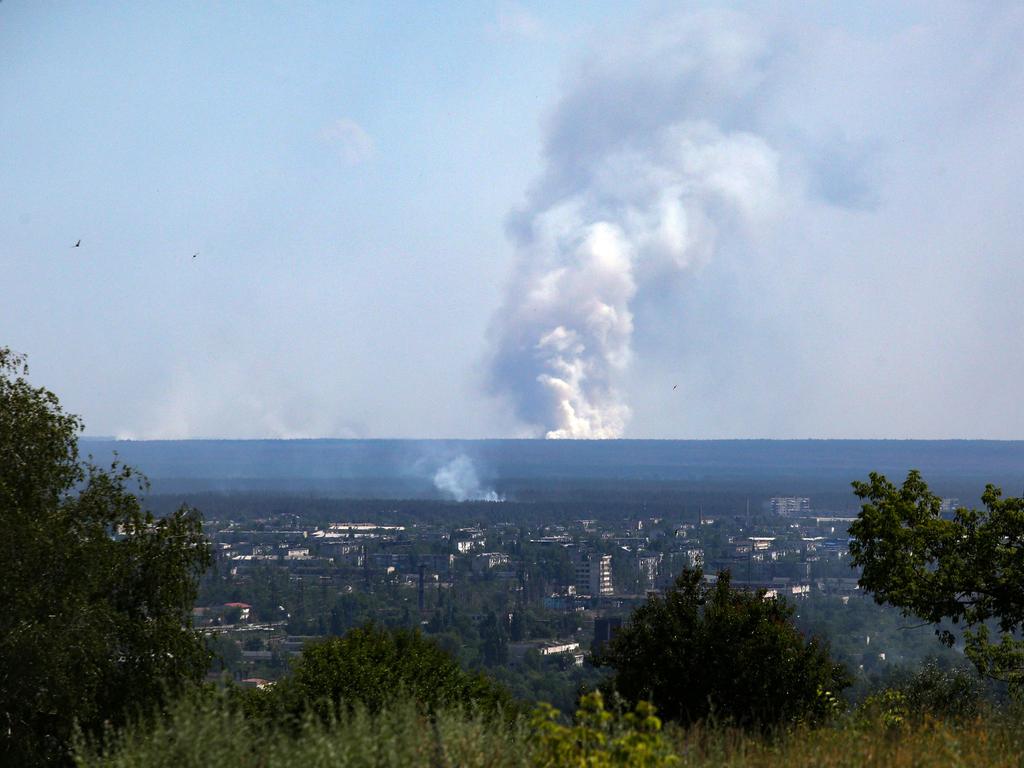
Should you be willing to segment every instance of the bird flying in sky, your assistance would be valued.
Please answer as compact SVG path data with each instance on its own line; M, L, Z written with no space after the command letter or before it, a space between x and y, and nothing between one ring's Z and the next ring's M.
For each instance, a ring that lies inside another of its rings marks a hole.
M81 241L81 239L78 239L76 243L75 243L73 247L80 247Z

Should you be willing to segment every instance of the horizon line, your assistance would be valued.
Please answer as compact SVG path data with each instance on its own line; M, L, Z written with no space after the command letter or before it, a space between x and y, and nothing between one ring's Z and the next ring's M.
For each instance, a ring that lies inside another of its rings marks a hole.
M108 435L91 435L83 434L77 439L87 441L136 443L159 442L339 442L505 442L570 443L677 442L990 442L1007 443L1024 442L1024 438L957 437L671 437L573 438L552 439L541 437L363 437L274 437L213 437L209 436L128 438Z

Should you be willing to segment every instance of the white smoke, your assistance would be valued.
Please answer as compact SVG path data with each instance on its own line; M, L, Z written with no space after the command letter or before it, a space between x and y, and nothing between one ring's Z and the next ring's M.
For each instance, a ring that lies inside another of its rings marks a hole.
M476 501L501 502L505 499L492 489L483 489L473 463L466 455L459 455L436 471L433 478L434 485L440 491L450 496L457 501Z
M631 359L634 333L633 304L643 289L710 260L723 229L739 235L775 210L779 193L779 157L770 144L752 131L722 128L725 102L745 97L757 81L758 37L731 18L701 16L659 29L630 48L593 63L560 103L546 145L547 167L525 210L517 214L512 227L519 253L503 304L493 320L494 355L491 376L492 389L509 399L518 417L549 438L614 438L623 435L631 410L618 385Z

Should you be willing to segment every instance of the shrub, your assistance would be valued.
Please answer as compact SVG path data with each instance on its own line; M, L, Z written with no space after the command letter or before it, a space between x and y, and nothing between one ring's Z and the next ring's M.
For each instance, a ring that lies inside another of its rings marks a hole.
M638 768L660 768L679 764L679 758L673 754L671 746L661 732L661 721L655 714L655 707L647 702L639 702L634 710L618 717L605 709L602 695L598 691L582 696L573 726L558 723L558 711L547 705L541 705L535 712L531 721L533 733L531 741L533 753L532 764L541 768L611 768L615 766L628 766Z
M888 727L897 727L918 724L927 719L961 722L972 720L980 716L986 707L985 686L979 676L964 668L943 669L933 660L929 660L921 669L890 686L868 697L859 708L858 715L862 721L877 721Z
M432 713L442 708L463 708L491 716L501 711L512 712L514 704L506 690L483 674L464 671L452 657L416 630L389 630L370 625L348 631L346 635L307 644L291 675L269 688L244 694L248 714L272 720L283 716L297 722L307 711L313 711L324 721L336 713L360 707L374 714L400 700L409 700L425 712Z
M851 681L845 669L830 658L827 647L816 640L806 641L792 623L793 608L780 600L766 598L764 593L731 589L728 571L720 574L715 585L706 584L701 570L685 570L664 597L654 596L638 609L596 662L616 670L607 687L634 705L645 700L652 701L666 718L686 725L712 716L742 727L768 727L797 722L815 723L826 719L836 712L839 694Z

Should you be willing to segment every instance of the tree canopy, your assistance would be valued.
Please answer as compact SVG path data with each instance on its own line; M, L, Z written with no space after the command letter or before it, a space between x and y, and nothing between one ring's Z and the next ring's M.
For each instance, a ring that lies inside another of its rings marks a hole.
M5 764L31 765L66 760L66 749L75 723L89 733L156 705L207 670L208 654L190 622L199 577L211 556L197 511L186 507L161 520L144 511L132 488L144 488L144 479L116 461L105 469L79 459L80 419L63 411L56 394L30 385L24 358L0 347L0 524L4 533L0 554L0 761Z
M870 473L868 482L853 482L854 492L864 503L856 521L850 527L852 564L863 568L859 583L880 603L890 604L937 626L943 619L964 627L965 653L981 673L1020 688L1024 683L1024 643L1015 636L1024 621L1024 498L1003 497L1000 489L988 484L982 497L983 510L959 508L949 518L942 515L942 500L932 493L918 471L911 471L900 488L880 474ZM953 645L957 638L953 630L936 627L936 632L945 645ZM998 632L999 640L993 640L990 627Z
M483 674L464 671L451 656L417 630L401 629L391 630L368 624L348 631L345 635L307 643L291 674L269 689L253 692L247 703L250 713L275 720L291 717L297 722L310 710L327 719L340 709L363 708L374 713L395 703L413 701L427 713L442 708L465 707L493 715L500 709L512 711L513 703L505 689Z
M800 720L807 722L823 719L835 709L840 691L851 683L847 671L830 658L827 647L816 640L806 641L791 621L794 609L782 600L766 598L764 591L733 590L728 571L720 573L715 583L709 585L700 569L684 570L664 596L653 596L635 612L595 662L614 668L609 688L633 705L645 700L653 702L662 716L688 725L712 715L744 727L764 727Z

